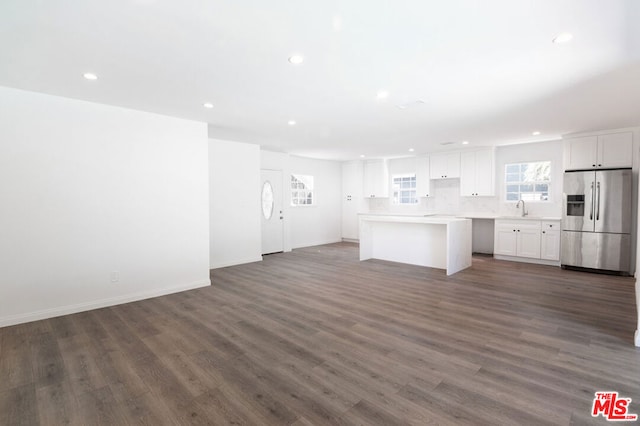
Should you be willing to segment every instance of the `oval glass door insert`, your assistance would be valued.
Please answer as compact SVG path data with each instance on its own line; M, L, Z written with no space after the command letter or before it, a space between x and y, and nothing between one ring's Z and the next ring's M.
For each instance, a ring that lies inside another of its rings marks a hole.
M262 193L262 210L264 218L268 220L272 217L274 204L274 197L272 185L268 180L263 184Z

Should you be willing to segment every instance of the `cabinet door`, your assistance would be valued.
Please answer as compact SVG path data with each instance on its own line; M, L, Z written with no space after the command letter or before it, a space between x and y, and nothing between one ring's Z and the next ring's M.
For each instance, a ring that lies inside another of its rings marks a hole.
M364 200L362 197L363 183L363 167L362 163L358 161L342 163L342 223L342 238L351 239L359 239L359 230L358 213L362 212Z
M453 153L446 154L446 169L447 169L445 174L447 178L460 178L460 152Z
M447 171L446 154L432 154L429 161L430 167L430 179L441 179L445 178Z
M416 177L416 191L418 197L431 197L432 195L430 191L430 168L429 157L419 157L415 159Z
M597 158L598 160L597 167L606 168L632 167L633 150L632 137L632 132L626 132L622 133L618 133L598 136L598 153Z
M589 137L569 138L564 140L564 152L565 170L593 169L593 168L597 167L598 136L587 136Z
M364 197L388 197L390 184L388 174L387 164L385 160L369 160L364 163Z
M559 260L560 246L560 231L554 230L545 230L543 229L541 237L541 251L540 258L548 260Z
M460 155L459 151L454 153L436 154L432 154L430 158L430 175L432 179L456 178L460 177Z
M511 256L516 256L517 236L516 228L509 226L504 226L496 225L495 229L494 246L494 254L504 255Z
M540 229L528 229L521 227L517 233L517 256L533 258L540 258L541 233Z
M495 193L495 178L494 155L494 151L492 149L488 150L475 151L475 193L479 196L493 196Z
M475 196L477 191L476 190L476 152L461 152L460 183L460 196Z

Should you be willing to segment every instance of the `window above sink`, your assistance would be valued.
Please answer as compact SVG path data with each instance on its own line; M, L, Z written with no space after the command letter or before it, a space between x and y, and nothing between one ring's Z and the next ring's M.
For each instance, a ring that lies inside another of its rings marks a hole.
M517 202L520 200L527 202L546 202L550 201L551 174L551 161L540 161L534 162L513 163L505 165L504 183L505 187L505 201L510 202Z

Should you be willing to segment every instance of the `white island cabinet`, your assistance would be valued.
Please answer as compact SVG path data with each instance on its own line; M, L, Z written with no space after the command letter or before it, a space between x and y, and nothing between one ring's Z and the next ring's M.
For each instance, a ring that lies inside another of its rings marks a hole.
M471 266L472 260L472 223L470 219L450 217L374 215L360 215L360 260L367 260L372 258L443 269L450 275L462 270Z

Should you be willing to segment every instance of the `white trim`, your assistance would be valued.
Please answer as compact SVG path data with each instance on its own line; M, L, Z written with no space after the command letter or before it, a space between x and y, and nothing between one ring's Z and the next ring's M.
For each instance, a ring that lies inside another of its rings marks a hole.
M614 133L618 133L639 131L640 127L636 126L630 127L618 128L602 130L582 132L578 132L563 134L562 137L564 139L569 138L589 136L597 136Z
M552 266L560 266L560 261L555 261L543 259L528 258L526 257L512 256L500 255L494 254L494 259L520 262L538 264Z
M359 239L343 238L342 237L342 242L355 243L359 243Z
M334 239L330 240L326 240L314 242L309 242L299 246L293 246L292 249L297 249L316 246L338 243L342 242L342 238L336 240Z
M216 263L212 265L210 265L210 269L215 269L232 266L249 263L258 262L263 260L262 255L260 256L256 256L254 257L241 259L232 261Z
M204 287L212 285L210 279L198 281L187 284L141 292L137 293L94 301L53 308L22 314L0 317L0 327L8 326L61 316L90 310L132 302L156 297L188 290Z

